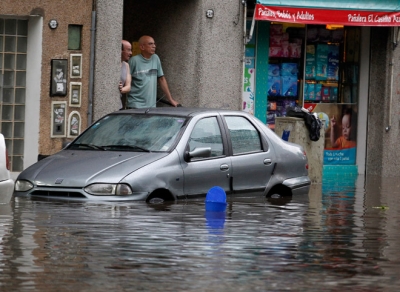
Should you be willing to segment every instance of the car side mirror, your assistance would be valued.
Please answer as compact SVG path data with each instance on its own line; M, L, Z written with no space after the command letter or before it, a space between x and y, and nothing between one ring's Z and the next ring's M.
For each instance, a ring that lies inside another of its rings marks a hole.
M185 154L185 161L189 161L193 158L204 158L211 157L211 147L199 147L201 148L196 148L192 151L186 151Z

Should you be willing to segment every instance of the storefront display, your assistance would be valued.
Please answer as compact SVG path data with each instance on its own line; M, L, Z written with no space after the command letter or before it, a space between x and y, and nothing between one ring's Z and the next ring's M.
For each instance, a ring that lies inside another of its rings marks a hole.
M276 117L285 117L287 107L301 106L312 112L317 113L321 120L325 120L325 140L324 165L351 165L356 163L356 155L357 109L359 84L358 79L359 74L360 28L356 27L317 25L302 25L287 23L278 23L272 22L269 26L269 36L268 69L262 71L267 72L267 97L266 122L270 128L274 130ZM258 73L260 68L255 68Z
M391 29L382 29L385 34L381 37L390 37L394 52L399 40L400 13L399 2L394 0L373 1L353 0L322 1L312 0L299 1L295 0L280 1L276 0L256 0L251 14L253 31L248 32L248 36L256 35L254 115L274 129L275 117L285 116L285 107L290 102L316 113L325 123L324 165L334 168L338 166L358 166L361 174L366 171L367 127L368 123L370 91L375 81L370 74L370 66L376 66L377 58L371 59L372 50L377 48L376 40L371 38L371 32L377 31L377 27L386 27ZM282 63L297 63L297 95L284 95L290 86L282 73ZM393 89L395 83L394 56L392 51L391 71L387 71L390 84L389 116L391 116ZM291 53L292 44L301 44L298 58ZM383 56L388 55L384 39L379 43ZM391 127L391 118L389 118L389 124L385 129L387 133Z
M286 108L290 105L292 107L299 103L299 97L301 96L299 79L302 75L302 47L305 27L288 27L281 23L270 24L269 41L268 85L267 86L268 90L267 113L267 123L270 128L274 130L275 120L276 117L282 117L286 116Z
M356 164L356 144L358 89L360 38L361 30L357 27L346 27L329 30L321 26L308 25L307 30L305 83L304 88L304 102L303 107L312 112L317 113L320 119L325 121L325 136L324 165L351 165Z

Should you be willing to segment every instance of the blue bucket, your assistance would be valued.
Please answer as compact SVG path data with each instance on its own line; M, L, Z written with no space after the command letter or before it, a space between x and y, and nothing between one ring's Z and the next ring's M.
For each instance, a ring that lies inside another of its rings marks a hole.
M225 191L221 187L215 186L210 189L207 194L206 197L205 203L206 207L206 211L222 212L225 211L226 207L226 195Z

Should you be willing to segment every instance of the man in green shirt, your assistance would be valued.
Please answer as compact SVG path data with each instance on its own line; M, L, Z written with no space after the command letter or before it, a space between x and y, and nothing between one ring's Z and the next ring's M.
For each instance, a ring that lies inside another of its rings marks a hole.
M155 107L157 102L157 80L163 92L165 97L170 104L175 107L179 105L172 97L165 77L164 75L159 57L155 53L156 45L153 38L149 36L142 36L139 40L139 46L142 53L130 58L129 63L132 78L131 85L131 90L127 97L127 108L144 108Z

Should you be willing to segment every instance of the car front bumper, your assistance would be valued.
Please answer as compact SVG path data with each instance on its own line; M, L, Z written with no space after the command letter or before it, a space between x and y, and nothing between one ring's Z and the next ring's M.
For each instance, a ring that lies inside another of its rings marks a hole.
M119 196L115 195L111 196L98 196L92 195L86 192L81 188L68 188L40 187L36 187L27 192L15 191L14 193L15 197L33 197L54 199L61 200L86 201L88 200L93 201L144 201L149 194L146 192L134 192L133 194L125 196Z

